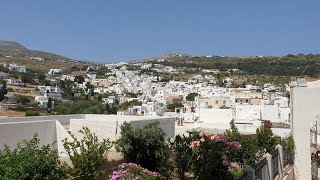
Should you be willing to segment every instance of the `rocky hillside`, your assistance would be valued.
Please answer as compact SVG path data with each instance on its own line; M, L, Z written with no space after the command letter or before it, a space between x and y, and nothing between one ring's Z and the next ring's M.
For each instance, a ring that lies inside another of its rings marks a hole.
M27 48L26 48L22 45L16 42L12 41L0 41L0 50L10 50L8 51L13 50L27 50Z
M28 69L35 70L39 70L45 72L52 68L58 68L66 70L70 69L75 66L79 68L93 64L93 63L74 60L63 56L48 52L41 51L35 50L31 50L16 42L12 41L0 41L0 62L4 62L9 63L13 62L19 65L25 65Z

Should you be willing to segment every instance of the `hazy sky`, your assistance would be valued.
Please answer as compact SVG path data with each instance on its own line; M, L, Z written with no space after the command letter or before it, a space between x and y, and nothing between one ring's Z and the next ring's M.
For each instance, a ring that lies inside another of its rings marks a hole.
M116 61L142 58L159 55L168 52L181 52L193 55L281 55L303 53L320 53L320 0L267 0L263 1L255 0L155 0L60 0L47 1L43 0L0 0L0 40L11 40L19 42L29 48L57 53L71 58L101 61Z

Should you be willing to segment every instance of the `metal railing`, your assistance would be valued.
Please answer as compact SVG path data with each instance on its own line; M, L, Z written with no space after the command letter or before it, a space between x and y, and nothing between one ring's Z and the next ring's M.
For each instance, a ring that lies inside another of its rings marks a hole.
M279 161L280 157L279 154L279 150L277 149L275 150L270 153L272 156L272 170L273 174L272 177L275 178L279 175ZM281 159L280 161L282 161Z
M293 164L294 160L294 155L293 151L288 148L283 148L283 163L284 167L289 166L287 165Z
M266 172L268 177L269 175L268 162L266 158L263 159L258 163L254 166L255 174L255 179L258 180L263 180L264 175Z
M262 160L252 167L248 166L243 170L243 175L238 179L241 180L264 180L281 179L285 173L285 167L286 167L293 164L294 153L289 149L284 148L283 149L281 145L278 145L276 149L273 151L264 155Z

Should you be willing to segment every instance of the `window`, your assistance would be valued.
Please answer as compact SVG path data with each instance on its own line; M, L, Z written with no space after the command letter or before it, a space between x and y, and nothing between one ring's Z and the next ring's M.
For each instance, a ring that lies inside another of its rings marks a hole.
M226 101L223 101L223 105L226 105Z
M220 102L216 101L216 105L217 104Z
M247 104L249 101L247 98L246 100Z

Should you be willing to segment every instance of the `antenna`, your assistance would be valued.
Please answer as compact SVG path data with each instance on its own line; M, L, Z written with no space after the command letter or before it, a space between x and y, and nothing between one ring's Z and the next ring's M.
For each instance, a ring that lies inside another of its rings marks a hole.
M305 68L300 76L300 79L302 77L309 66L311 62L310 60L309 62Z

